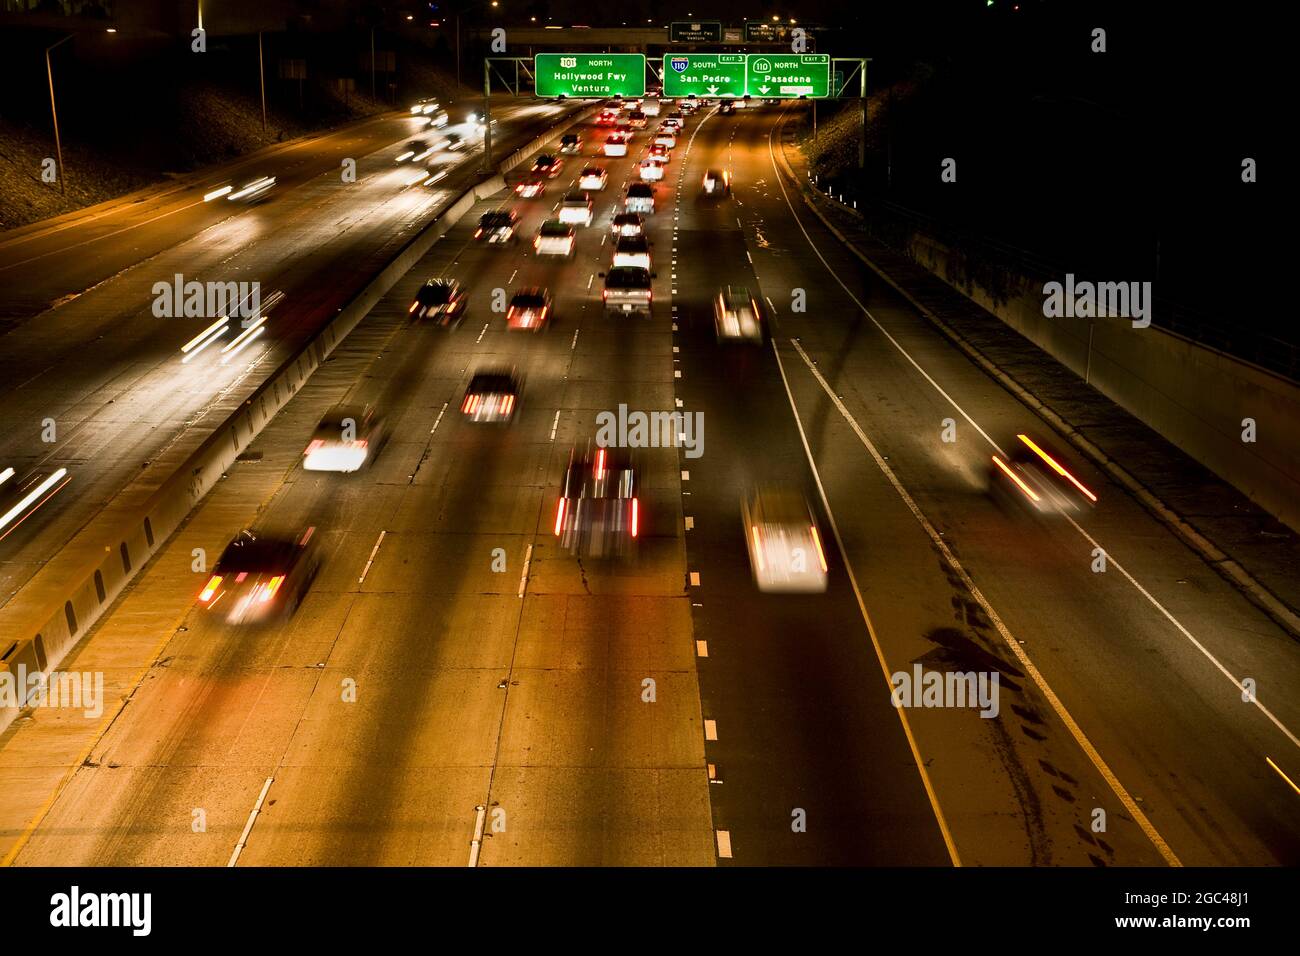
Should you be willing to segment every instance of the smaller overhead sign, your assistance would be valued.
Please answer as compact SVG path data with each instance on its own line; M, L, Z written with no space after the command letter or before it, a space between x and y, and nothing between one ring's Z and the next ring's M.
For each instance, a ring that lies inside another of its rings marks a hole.
M675 21L670 24L670 41L676 43L721 43L723 33L721 22L717 21Z

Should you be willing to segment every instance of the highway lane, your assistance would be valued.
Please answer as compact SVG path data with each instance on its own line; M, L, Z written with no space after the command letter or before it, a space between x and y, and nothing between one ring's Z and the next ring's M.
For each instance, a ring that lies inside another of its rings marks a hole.
M354 122L332 130L269 147L229 163L217 165L181 177L177 182L141 191L73 213L4 232L0 238L0 329L66 301L144 260L178 246L240 211L239 205L224 200L204 203L205 194L225 184L246 182L268 174L277 177L277 191L293 190L324 174L337 173L344 158L358 159L411 138L420 124L406 112L392 112ZM553 105L494 97L493 110L501 108L501 120L540 118L553 112ZM481 98L448 109L457 124L481 105Z
M994 441L1004 447L1019 431L1042 436L1048 431L1029 411L984 375L853 257L778 183L768 138L775 116L757 110L734 120L738 210L758 285L776 306L781 356L828 494L882 641L897 638L893 659L982 659L1026 673L1011 644L1028 656L1134 803L1179 860L1189 864L1295 863L1299 849L1293 792L1265 760L1270 757L1294 776L1299 712L1291 689L1300 679L1300 657L1293 642L1099 472L1076 460L1073 468L1100 497L1098 508L1071 521L1039 519L989 499L986 475ZM1125 845L1143 861L1155 843L1116 842L1121 797L1077 756L1065 763L1071 743L1043 690L1014 675L1023 690L1006 741L1034 741L1016 765L1034 771L1035 738L1054 750L1049 765L1075 782L1059 777L1038 806L1055 810L1058 822L1025 826L1050 838L1034 851L1070 852L1061 827L1073 815L1078 845L1105 862L1126 862ZM937 542L913 519L911 536L885 517L885 497L863 493L874 484L903 501L852 427L855 422L964 571L936 558ZM969 793L970 773L946 774L938 760L933 773L940 802ZM916 715L922 754L940 745L924 723L941 715L924 710ZM1103 838L1092 836L1088 818L1094 808L1106 809L1112 825ZM1237 682L1249 676L1257 682L1257 701L1246 697ZM790 310L795 288L807 292L807 312ZM956 422L957 442L942 442L945 418ZM1108 555L1106 572L1093 572L1098 546Z
M466 865L478 806L489 808L481 864L708 864L714 856L683 556L677 450L643 449L640 459L648 523L636 562L580 562L557 551L550 525L568 448L591 437L596 412L624 403L648 409L671 407L671 341L666 307L651 321L606 320L598 306L609 216L633 160L608 160L612 180L572 262L539 262L527 244L500 250L468 241L479 208L437 244L256 442L262 461L235 469L65 668L92 668L136 640L145 673L124 711L96 740L17 861L225 864L268 778L271 782L241 863L427 863ZM261 523L320 526L328 549L325 567L292 625L269 635L229 629L190 609L203 577L189 570L187 556L197 540L212 553L255 514ZM346 478L309 476L294 466L316 416L342 396L381 399L399 427L372 471ZM456 410L471 371L498 362L517 366L527 380L519 418L509 429L466 424ZM453 273L471 285L471 312L454 335L403 323L411 294L427 274ZM545 281L555 295L557 324L545 335L510 334L488 309L492 290ZM0 754L0 776L25 772L6 758L35 747L59 718L42 712L13 732ZM519 204L530 237L572 170L540 200ZM670 244L666 215L651 227L661 249ZM357 703L339 699L346 678L356 680ZM508 557L505 573L490 570L498 546ZM7 805L4 830L29 809ZM191 828L194 808L205 809L206 830ZM654 702L644 701L646 678L655 681Z
M74 299L0 336L0 468L11 467L19 474L66 467L71 481L54 499L9 532L0 547L0 606L130 482L149 489L168 476L148 466L164 454L194 448L261 380L334 314L432 215L476 179L477 151L435 154L432 163L449 176L433 186L410 185L411 172L393 162L409 138L405 134L381 150L358 159L356 183L343 183L336 172L319 175L234 215L224 210L211 225L201 218L189 226L202 229L187 240L147 257L152 230L137 230L94 245L136 263ZM180 351L217 317L158 317L153 312L155 282L171 283L178 273L186 280L259 282L264 303L280 292L284 300L266 312L266 334L224 354L240 331L237 323L211 345ZM501 110L505 145L522 145L542 116L531 103ZM29 272L48 275L49 262L28 268Z

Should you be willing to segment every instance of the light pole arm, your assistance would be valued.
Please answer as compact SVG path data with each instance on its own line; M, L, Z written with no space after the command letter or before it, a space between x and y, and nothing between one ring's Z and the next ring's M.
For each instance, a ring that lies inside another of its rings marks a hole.
M76 34L69 34L45 49L45 57L47 68L47 76L49 87L56 148L56 154L58 165L58 175L61 194L66 192L64 181L64 172L61 153L61 143L57 117L57 113L50 55L53 50L62 44L73 38Z

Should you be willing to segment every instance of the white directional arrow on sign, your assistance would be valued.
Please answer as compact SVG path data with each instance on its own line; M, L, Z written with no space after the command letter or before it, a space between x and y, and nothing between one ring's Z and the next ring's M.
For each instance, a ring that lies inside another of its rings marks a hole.
M761 94L765 94L769 91L770 87L766 85L764 85L758 88Z
M718 92L718 88L715 84L711 86L707 87L707 92L711 94L715 94Z

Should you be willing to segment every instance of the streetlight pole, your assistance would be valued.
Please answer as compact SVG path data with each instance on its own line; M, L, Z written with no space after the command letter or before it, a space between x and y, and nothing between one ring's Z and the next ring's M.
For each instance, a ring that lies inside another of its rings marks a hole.
M259 78L261 94L261 99L263 126L264 134L267 130L267 116L265 92L265 81L263 51L263 34L260 30L258 34L259 52Z
M66 194L64 179L64 171L61 153L61 143L58 124L50 54L53 49L73 38L74 34L70 34L54 44L46 48L45 53L55 139L56 143L56 153L58 165L58 175L61 194Z

